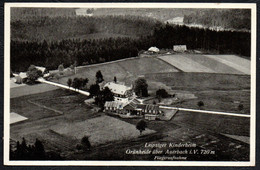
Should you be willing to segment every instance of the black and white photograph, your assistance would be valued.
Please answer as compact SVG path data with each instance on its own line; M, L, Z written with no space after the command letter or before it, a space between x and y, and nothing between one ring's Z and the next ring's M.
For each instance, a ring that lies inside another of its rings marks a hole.
M252 3L243 4L177 3L5 3L5 42L4 65L5 69L4 104L4 165L119 165L174 166L178 165L197 166L255 166L255 122L256 36L256 4Z

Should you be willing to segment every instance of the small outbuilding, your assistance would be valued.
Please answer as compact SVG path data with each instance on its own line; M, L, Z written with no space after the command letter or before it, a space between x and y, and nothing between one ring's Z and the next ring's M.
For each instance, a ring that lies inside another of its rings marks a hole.
M173 48L174 51L179 52L183 52L187 51L187 46L185 45L174 45Z
M156 47L150 47L148 50L148 52L158 53L160 50Z
M20 84L24 83L27 79L27 74L24 72L20 72L19 75L15 76L14 82L18 84Z

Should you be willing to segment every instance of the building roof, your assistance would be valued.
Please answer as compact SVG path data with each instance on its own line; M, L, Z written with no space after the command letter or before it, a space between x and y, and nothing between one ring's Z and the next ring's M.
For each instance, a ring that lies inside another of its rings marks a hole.
M151 47L147 50L149 51L154 52L159 52L159 49L156 47Z
M109 101L105 102L105 105L103 106L108 107L113 107L119 109L124 109L122 108L126 105L125 104L124 102L114 101Z
M27 74L24 72L20 72L19 75L22 79L27 78Z
M120 84L118 84L113 82L109 82L105 84L104 87L104 88L107 87L111 90L111 92L116 94L123 95L127 92L126 91L130 90L133 88Z
M137 102L139 100L135 100L135 99L133 100L127 104L125 105L124 109L128 109L143 110L154 110L158 111L159 109L159 105L145 104L141 104Z
M42 71L42 73L47 69L44 67L39 66L35 66L35 68Z

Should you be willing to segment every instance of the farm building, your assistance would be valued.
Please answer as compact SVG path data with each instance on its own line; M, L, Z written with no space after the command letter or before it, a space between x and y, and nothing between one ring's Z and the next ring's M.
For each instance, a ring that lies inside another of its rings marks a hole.
M118 113L122 113L123 115L124 111L123 109L126 104L124 102L114 101L107 101L104 106L105 110L106 111L110 111Z
M148 50L148 52L157 53L160 51L157 47L150 47Z
M75 10L77 16L93 16L93 11L95 10L91 9L84 8L80 8Z
M164 22L166 23L180 25L184 25L184 21L183 23L184 17L176 17L171 19L170 19Z
M135 99L130 102L127 103L115 101L110 101L105 103L105 111L110 113L114 113L131 116L143 116L149 120L155 120L155 118L159 116L162 112L159 108L159 106L157 105L145 104L141 104L136 101L134 101ZM146 116L147 115L149 116Z
M20 72L19 75L15 76L15 78L14 82L18 84L20 84L24 83L27 79L27 74L24 72Z
M103 88L108 87L114 95L115 102L116 101L125 102L125 103L129 101L129 97L130 98L134 97L134 93L132 89L132 87L131 87L117 83L111 82L109 82L105 84Z
M179 52L183 52L187 51L187 46L185 45L174 45L173 48L174 51Z

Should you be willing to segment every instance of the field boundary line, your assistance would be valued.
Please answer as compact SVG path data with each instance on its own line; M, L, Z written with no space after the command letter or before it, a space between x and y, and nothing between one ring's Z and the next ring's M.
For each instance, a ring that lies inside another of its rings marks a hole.
M175 107L163 106L159 106L159 108L168 109L176 109L180 111L196 112L201 113L213 114L220 115L233 116L242 117L246 117L250 118L250 115L240 114L236 113L220 112L215 111L199 110L194 109L180 108Z
M30 100L27 100L28 102L42 108L50 110L55 112L56 113L60 114L61 116L63 113L63 112L49 107L42 105L38 103L34 102Z
M157 59L164 62L165 63L169 65L180 72L184 72L184 71L173 65L162 59L158 57L155 58ZM164 56L159 56L162 57Z
M76 69L86 68L87 67L102 66L103 65L115 63L128 60L132 60L140 57L128 57L130 58L126 58L117 60L111 61L100 63L87 65L81 66L76 67Z

